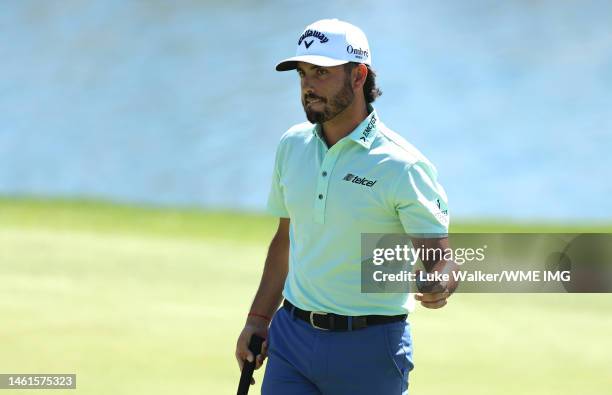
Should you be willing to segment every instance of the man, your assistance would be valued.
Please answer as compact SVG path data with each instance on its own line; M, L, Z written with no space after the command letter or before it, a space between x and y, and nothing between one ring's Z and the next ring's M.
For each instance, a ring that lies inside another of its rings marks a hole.
M372 56L366 36L358 27L336 19L318 21L308 26L298 39L296 56L280 62L276 67L277 71L297 70L301 85L301 98L308 122L291 127L282 137L277 150L271 190L268 203L269 212L280 218L278 229L270 245L261 281L243 330L237 342L236 357L241 370L245 360L254 361L246 345L254 333L266 338L262 354L256 358L256 369L270 355L262 385L262 394L407 394L408 374L412 367L412 342L406 316L413 308L414 300L408 293L361 293L361 233L447 234L448 228L447 198L443 189L436 181L436 170L424 156L400 136L383 125L371 104L380 94L371 65ZM431 293L417 293L415 298L428 308L444 307L456 284L448 284ZM446 238L415 238L413 244L444 248L448 245ZM427 271L442 269L445 262L423 262ZM283 307L276 311L284 297Z

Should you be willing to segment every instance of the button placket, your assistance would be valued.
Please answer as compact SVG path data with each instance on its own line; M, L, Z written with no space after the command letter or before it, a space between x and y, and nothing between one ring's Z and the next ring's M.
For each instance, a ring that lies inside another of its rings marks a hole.
M328 193L329 182L331 177L329 176L331 173L337 160L341 150L339 143L336 144L324 154L319 173L317 183L315 202L315 222L318 223L323 224L325 219L325 210Z

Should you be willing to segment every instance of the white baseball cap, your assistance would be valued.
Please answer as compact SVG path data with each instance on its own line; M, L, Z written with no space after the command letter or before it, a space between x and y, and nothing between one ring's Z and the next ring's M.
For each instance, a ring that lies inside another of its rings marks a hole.
M286 59L276 65L276 71L288 71L296 68L296 62L300 61L326 67L335 66L351 62L363 63L371 66L371 53L366 36L361 29L347 22L336 19L322 19L307 26L299 38L296 51L296 56Z

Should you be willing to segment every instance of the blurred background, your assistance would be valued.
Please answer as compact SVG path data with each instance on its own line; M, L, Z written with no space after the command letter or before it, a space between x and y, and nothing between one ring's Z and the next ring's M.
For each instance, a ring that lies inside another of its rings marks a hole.
M608 2L513 1L492 3L472 0L459 2L336 2L96 1L10 1L0 4L1 45L0 122L0 193L7 195L90 197L126 202L256 210L262 210L267 196L275 147L281 134L290 126L303 120L297 74L274 72L274 63L294 53L296 40L306 24L323 17L339 17L359 25L368 35L383 95L375 104L384 122L422 150L436 164L449 196L454 217L487 217L571 219L612 218L612 207L602 202L612 191L607 179L612 159L607 153L612 143L612 31L610 20L612 5Z
M383 121L420 149L436 166L449 198L452 231L612 231L612 208L609 204L612 134L612 3L604 1L431 1L266 1L12 1L0 2L0 373L76 373L79 393L234 393L239 377L232 350L255 291L276 219L263 215L278 138L288 127L304 120L296 74L274 72L275 62L294 53L297 38L307 23L334 16L360 26L368 36L383 96L374 103ZM604 393L611 383L612 360L609 355L612 299L607 295L456 295L444 311L419 311L410 319L414 329L416 368L411 377L413 394L452 391L478 393ZM254 394L258 392L263 371L259 371ZM449 372L451 379L440 379L440 371Z

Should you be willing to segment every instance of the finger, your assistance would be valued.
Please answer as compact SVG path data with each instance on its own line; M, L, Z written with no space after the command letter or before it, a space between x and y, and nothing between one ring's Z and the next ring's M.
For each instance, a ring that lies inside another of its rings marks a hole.
M236 347L235 356L238 362L240 370L242 371L244 365L244 361L246 358L248 352L248 345L245 339L245 338L246 337L241 335L238 340L237 343Z
M429 309L438 309L444 306L448 302L444 301L439 301L437 302L421 302L421 305L426 308Z
M262 365L264 361L267 356L267 340L265 340L262 344L261 352L256 358L256 365L255 369L259 369Z
M250 351L247 351L245 355L245 353L240 353L238 350L236 353L236 358L241 372L243 370L245 361L253 362L255 359L253 355Z
M256 360L256 364L255 368L256 370L260 368L263 364L264 361L266 357L262 355L258 355Z
M432 302L442 299L446 298L449 296L448 292L445 292L441 293L432 293L434 294L428 293L423 294L421 293L415 294L415 299L419 301Z
M440 297L438 298L430 298L421 300L421 304L434 304L447 299L444 297Z
M262 344L262 354L267 353L268 346L268 342L266 339Z
M239 367L239 370L242 371L243 369L244 361L236 352L236 359L238 363Z
M267 356L268 348L267 340L262 343L261 355L265 358Z
M431 309L437 309L442 307L446 305L447 304L447 300L445 299L440 300L435 302L421 302L421 305L426 308Z
M436 302L436 301L448 298L450 292L446 291L445 292L439 293L431 293L423 294L421 298L416 300L418 300L426 302Z

